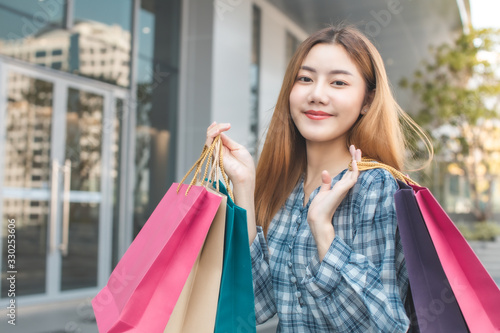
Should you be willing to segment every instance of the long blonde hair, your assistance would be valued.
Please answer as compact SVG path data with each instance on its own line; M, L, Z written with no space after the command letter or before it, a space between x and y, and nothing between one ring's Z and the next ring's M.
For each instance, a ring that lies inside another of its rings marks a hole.
M262 226L266 234L272 218L283 204L306 169L306 151L305 140L296 127L290 115L289 96L303 61L313 46L321 43L341 45L347 52L360 71L366 84L365 103L369 95L373 91L373 99L366 114L360 117L348 133L346 147L352 144L361 149L364 156L375 159L402 171L405 165L406 140L402 128L408 129L425 143L429 152L432 152L432 145L422 129L399 107L392 94L382 58L372 43L358 30L352 26L338 25L323 29L311 35L300 45L288 65L275 109L270 123L265 142L257 167L257 171L255 196L257 225Z

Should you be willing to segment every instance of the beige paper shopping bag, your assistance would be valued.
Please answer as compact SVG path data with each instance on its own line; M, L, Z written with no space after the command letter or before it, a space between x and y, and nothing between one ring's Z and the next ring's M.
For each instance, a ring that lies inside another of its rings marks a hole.
M183 289L165 329L163 333L213 333L214 329L222 270L224 243L225 219L226 214L227 196L210 189L208 190L222 196L222 200L216 215L213 221L204 244Z

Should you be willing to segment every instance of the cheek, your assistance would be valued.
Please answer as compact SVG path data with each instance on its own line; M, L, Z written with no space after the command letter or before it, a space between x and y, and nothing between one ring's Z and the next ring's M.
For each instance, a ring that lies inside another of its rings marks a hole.
M297 114L299 112L300 108L299 109L300 103L300 98L298 92L298 90L294 88L293 87L289 97L289 111L292 119L295 123Z
M360 112L362 108L364 100L364 94L361 94L357 92L356 93L348 94L341 95L337 96L337 101L343 105L344 105L346 109L350 110L356 114Z
M299 84L295 83L292 87L289 98L290 104L290 105L294 104L296 106L301 106L305 103L307 103L307 100L310 88L306 86Z

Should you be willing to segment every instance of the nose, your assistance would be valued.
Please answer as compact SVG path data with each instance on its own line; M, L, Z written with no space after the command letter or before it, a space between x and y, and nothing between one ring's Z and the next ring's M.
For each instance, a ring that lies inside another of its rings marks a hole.
M313 85L311 85L311 90L308 97L309 103L313 103L326 105L328 103L327 88L326 84L322 82L318 82Z

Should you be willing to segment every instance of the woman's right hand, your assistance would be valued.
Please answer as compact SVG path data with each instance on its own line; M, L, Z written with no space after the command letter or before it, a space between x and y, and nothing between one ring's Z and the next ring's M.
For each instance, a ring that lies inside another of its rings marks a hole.
M224 169L233 184L233 191L236 204L247 211L247 226L248 230L249 244L253 242L257 234L256 225L254 200L255 182L255 166L254 161L251 155L245 147L237 143L228 137L224 132L229 130L231 126L229 123L218 124L215 122L208 127L207 132L206 146L210 146L216 136L221 135L223 154L223 161Z
M221 136L223 147L223 159L224 169L235 188L242 187L253 190L255 183L255 166L253 158L246 148L229 138L224 132L228 131L232 126L228 123L224 123L218 124L214 122L207 128L207 136L205 144L206 146L210 146L214 138L220 134Z

